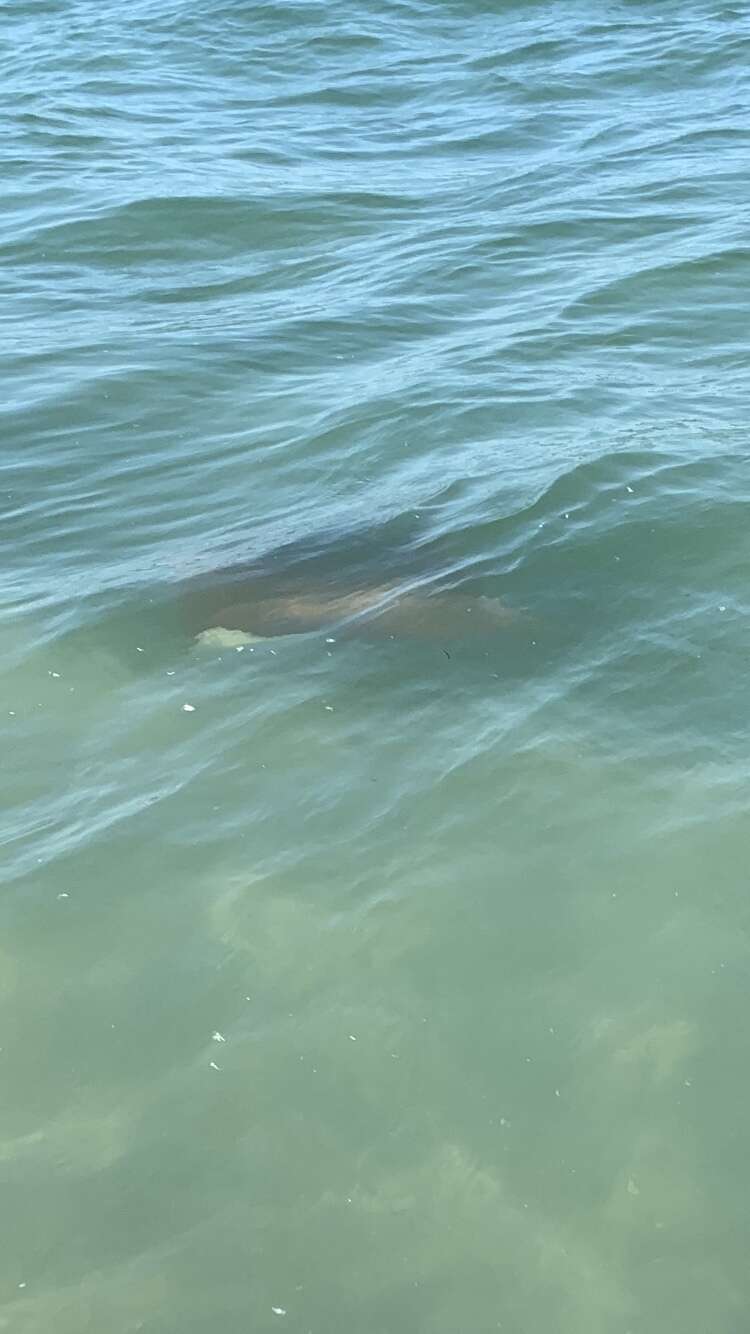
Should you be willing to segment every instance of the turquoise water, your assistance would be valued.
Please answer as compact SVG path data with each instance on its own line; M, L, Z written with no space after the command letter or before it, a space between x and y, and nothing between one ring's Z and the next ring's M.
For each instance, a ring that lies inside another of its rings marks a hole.
M745 4L393 2L377 4L18 0L5 11L0 263L2 367L0 690L1 907L0 1327L16 1334L242 1334L273 1329L310 1334L736 1334L748 1324L750 915L747 666L750 659L748 390L750 8ZM239 637L210 635L239 601ZM503 613L477 633L488 606Z

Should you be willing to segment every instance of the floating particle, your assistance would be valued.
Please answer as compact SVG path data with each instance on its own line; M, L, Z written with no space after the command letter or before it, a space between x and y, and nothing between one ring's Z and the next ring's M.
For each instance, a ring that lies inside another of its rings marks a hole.
M59 679L60 677L60 673L55 671L51 671L48 673L52 678Z
M66 892L60 892L57 896L57 900L64 899L68 899L70 895Z
M215 1062L211 1061L209 1064L210 1068L211 1068L218 1071L220 1068Z
M640 1190L637 1184L633 1178L629 1178L627 1184L627 1191L631 1196L636 1197L640 1195Z
M216 1042L225 1043L227 1038L218 1031L212 1033L212 1039Z
M324 641L328 644L332 644L336 642L335 638L331 637L327 637Z
M271 1310L274 1315L279 1316L285 1316L287 1313L286 1309L280 1307L272 1306Z
M354 1042L358 1041L355 1035L351 1034L349 1034L349 1040Z
M184 703L182 706L182 711L190 713L195 711L195 706L189 703Z
M721 613L725 612L727 608L725 604L720 604L718 609Z
M324 706L325 711L333 712L334 710L333 706L327 705Z
M634 494L634 489L629 485L627 485L626 488L627 492L631 494Z
M136 646L136 651L143 654L144 650L142 647L138 646Z

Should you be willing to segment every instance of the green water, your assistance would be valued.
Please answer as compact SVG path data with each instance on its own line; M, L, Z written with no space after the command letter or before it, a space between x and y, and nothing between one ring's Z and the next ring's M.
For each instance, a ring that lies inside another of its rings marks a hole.
M262 4L20 0L5 12L0 260L2 380L0 658L0 1077L0 1328L12 1334L487 1334L738 1334L748 1326L750 1241L747 1018L750 946L747 666L750 659L748 426L748 5L451 3ZM194 640L231 600L290 596L307 601L404 590L436 615L386 632L383 616L223 646ZM499 602L509 615L491 634L475 633L477 609Z

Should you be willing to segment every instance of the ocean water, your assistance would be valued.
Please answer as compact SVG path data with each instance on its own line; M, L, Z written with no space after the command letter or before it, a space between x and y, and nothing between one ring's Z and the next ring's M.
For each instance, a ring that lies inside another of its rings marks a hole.
M17 1334L489 1334L738 1334L748 1323L750 898L748 329L750 322L750 9L746 3L352 0L346 5L238 0L12 0L3 15L0 235L0 745L0 1183L0 1329Z

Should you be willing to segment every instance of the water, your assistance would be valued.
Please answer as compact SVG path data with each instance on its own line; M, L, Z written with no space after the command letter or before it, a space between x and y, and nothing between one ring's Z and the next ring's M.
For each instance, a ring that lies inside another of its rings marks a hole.
M749 6L534 3L285 3L17 0L3 16L1 603L2 852L0 1328L19 1334L238 1334L265 1330L341 1334L735 1334L747 1323L749 910L747 897L750 488L747 427ZM451 599L450 624L391 638L366 623L200 648L189 622L242 564L251 599L257 573L319 599L331 588L400 588ZM456 607L499 598L512 616L490 636L463 634Z

